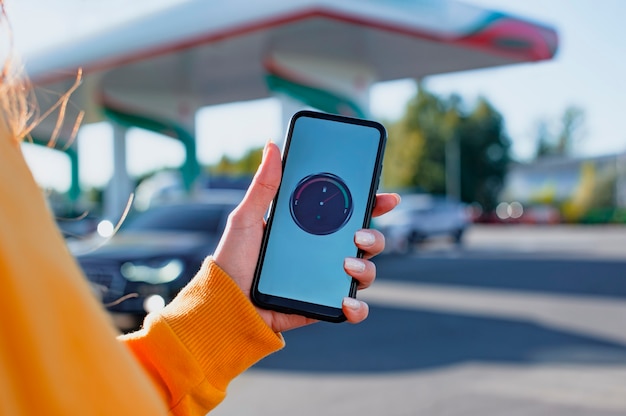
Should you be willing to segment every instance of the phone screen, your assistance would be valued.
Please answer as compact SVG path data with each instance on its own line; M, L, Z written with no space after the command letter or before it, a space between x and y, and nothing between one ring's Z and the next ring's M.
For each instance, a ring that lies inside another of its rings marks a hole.
M305 111L296 114L292 119L283 154L283 178L271 210L253 287L253 297L263 306L328 320L342 320L341 306L344 296L354 295L355 285L343 268L344 257L360 255L353 241L355 232L369 224L379 178L386 135L383 126L374 122Z

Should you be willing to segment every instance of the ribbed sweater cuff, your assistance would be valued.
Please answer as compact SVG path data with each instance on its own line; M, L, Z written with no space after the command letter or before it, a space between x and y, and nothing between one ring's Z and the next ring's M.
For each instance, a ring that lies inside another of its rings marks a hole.
M160 314L179 339L196 359L208 382L218 389L224 391L231 380L261 359L285 346L281 335L274 332L262 319L250 301L233 281L212 259L208 258L196 276Z

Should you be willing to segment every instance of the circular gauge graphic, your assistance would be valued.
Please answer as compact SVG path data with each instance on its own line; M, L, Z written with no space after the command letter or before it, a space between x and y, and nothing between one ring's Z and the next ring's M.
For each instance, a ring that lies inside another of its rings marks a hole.
M297 185L291 195L290 202L290 212L295 222L300 228L308 233L316 235L325 235L333 233L342 228L348 221L352 215L353 207L352 196L345 182L337 176L329 173L318 173L303 178Z

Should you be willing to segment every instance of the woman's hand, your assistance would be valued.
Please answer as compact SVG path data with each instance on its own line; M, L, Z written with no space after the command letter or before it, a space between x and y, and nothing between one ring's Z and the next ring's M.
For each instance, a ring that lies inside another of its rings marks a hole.
M260 250L265 224L264 217L280 183L282 171L280 151L274 143L268 143L265 148L262 162L242 202L230 215L226 229L214 254L214 261L229 275L249 298L254 273ZM346 258L344 262L344 270L359 282L358 289L368 288L375 279L376 272L375 264L368 260L384 250L384 237L378 230L365 229L355 232L355 245L364 252L364 258ZM309 324L316 321L299 315L285 314L269 310L257 308L260 315L275 332L280 332ZM363 321L368 315L368 306L365 302L347 297L341 307L349 322L356 323ZM373 215L379 216L393 209L401 201L397 194L378 194Z

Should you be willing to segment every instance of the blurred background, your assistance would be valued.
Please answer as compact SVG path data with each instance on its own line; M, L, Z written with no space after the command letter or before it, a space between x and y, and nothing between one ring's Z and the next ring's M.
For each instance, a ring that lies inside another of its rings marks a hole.
M354 2L207 2L174 0L99 1L95 0L19 0L6 4L15 42L44 111L73 86L79 66L84 78L66 112L68 122L56 129L55 112L23 147L29 164L48 197L58 223L90 281L98 287L106 305L128 294L132 298L108 308L121 330L134 329L146 312L162 307L190 277L221 234L227 214L237 204L260 160L262 147L269 138L281 144L289 114L304 107L377 119L387 126L389 138L380 188L404 195L399 209L372 222L387 238L387 251L377 258L378 282L362 296L371 304L371 319L359 326L322 324L285 334L288 348L264 360L233 383L228 400L214 413L259 415L293 412L301 414L582 415L617 415L626 413L626 136L619 126L626 87L626 50L622 20L626 4L620 1L567 0L511 2L499 0L433 1L365 1L353 11ZM323 55L330 40L337 48L354 40L352 62L343 51ZM122 216L127 216L115 236L110 238ZM74 120L83 121L74 135Z

